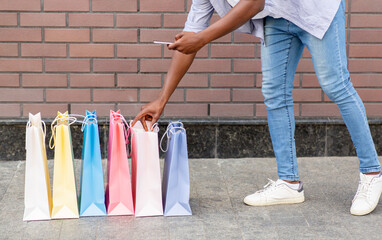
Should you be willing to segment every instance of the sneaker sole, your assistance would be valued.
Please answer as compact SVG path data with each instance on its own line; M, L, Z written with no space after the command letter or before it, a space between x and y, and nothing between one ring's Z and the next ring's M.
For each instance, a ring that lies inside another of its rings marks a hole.
M352 215L359 216L367 215L368 214L375 210L375 209L377 206L377 204L375 204L375 205L367 210L361 211L350 210L350 212Z
M295 204L304 202L305 200L304 196L301 196L301 197L290 199L286 199L278 201L275 201L267 203L258 203L249 201L244 199L244 203L250 206L268 206L273 205L290 204Z

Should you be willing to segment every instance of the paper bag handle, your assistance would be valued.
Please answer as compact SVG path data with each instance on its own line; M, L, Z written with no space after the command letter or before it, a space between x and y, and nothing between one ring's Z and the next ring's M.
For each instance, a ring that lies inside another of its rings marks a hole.
M171 128L170 128L173 124L177 123L181 123L181 126L176 126L171 129L180 129L185 130L183 126L183 123L179 122L171 122L168 126L160 141L160 148L162 151L163 152L167 152L168 150L169 144L168 137L169 139L169 135L168 131L169 132ZM162 142L165 136L167 136L167 140L166 149L165 151L162 147Z

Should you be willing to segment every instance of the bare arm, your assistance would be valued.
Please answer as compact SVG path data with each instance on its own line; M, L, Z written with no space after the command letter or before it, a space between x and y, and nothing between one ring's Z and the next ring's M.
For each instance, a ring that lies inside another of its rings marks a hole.
M183 53L188 54L194 53L201 49L205 45L212 41L229 33L238 28L263 9L264 7L265 0L242 0L233 8L222 18L204 30L194 35L180 35L176 42L168 46L169 49L179 51Z
M145 120L151 121L151 125L155 123L160 117L166 104L182 78L190 67L192 63L197 51L210 42L235 30L263 9L265 0L242 0L222 18L204 30L198 33L184 32L181 33L176 36L176 41L168 46L169 49L176 50L173 57L164 85L157 99L142 107L142 109L135 118L132 124L133 126L139 119L147 132L147 128Z

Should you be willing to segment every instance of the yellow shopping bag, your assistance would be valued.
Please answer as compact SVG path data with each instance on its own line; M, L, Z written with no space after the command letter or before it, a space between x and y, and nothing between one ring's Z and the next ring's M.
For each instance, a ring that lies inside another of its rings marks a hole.
M52 217L53 219L72 218L79 218L79 215L77 201L77 196L74 171L74 163L73 150L71 138L70 125L76 121L76 119L68 115L68 112L62 113L58 112L58 115L52 124L52 136L49 144L51 149L55 148L54 155L53 189L53 202Z

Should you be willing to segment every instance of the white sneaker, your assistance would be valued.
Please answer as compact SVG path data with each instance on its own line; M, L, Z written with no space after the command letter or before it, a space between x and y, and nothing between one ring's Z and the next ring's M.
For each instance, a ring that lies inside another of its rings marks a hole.
M376 176L377 175L368 175L360 173L360 179L358 189L354 198L352 202L352 205L350 210L351 214L356 215L365 215L373 211L376 207L379 201L382 191L382 178L381 174Z
M258 191L244 198L244 203L248 205L255 206L265 206L279 204L291 204L304 202L305 198L304 197L304 193L303 189L302 182L300 182L298 190L295 190L289 187L283 180L279 180L275 181L268 179L269 180L268 184L264 186L264 189Z

